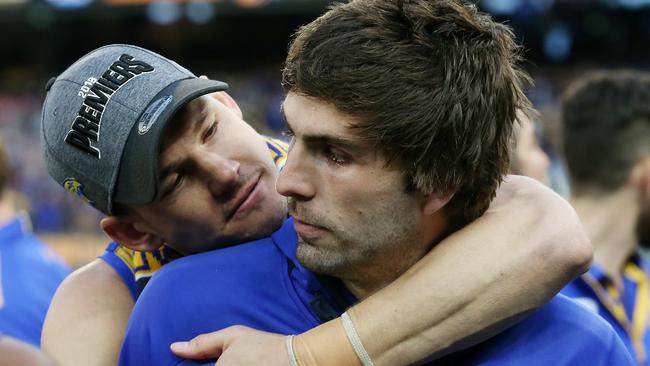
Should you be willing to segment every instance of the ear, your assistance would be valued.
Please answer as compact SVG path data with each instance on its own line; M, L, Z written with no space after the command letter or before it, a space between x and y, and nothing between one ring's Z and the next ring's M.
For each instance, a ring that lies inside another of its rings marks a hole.
M236 102L229 94L224 91L212 93L209 95L223 104L231 110L241 119L243 119L243 115L240 108ZM208 79L206 75L201 75L200 78L204 79Z
M642 159L634 165L630 173L629 180L630 184L636 188L639 192L642 197L646 198L650 198L650 156L649 156Z
M425 196L423 208L423 213L426 215L433 215L445 206L454 196L455 192L452 192L445 195L440 195L436 193L431 193Z
M240 108L236 102L229 94L224 91L213 93L209 95L212 97L222 103L232 111L241 119L243 119L243 115Z
M109 216L100 220L100 225L103 231L112 239L116 242L128 248L138 251L154 251L161 247L164 242L161 238L154 234L142 232L135 228L135 224L127 220L113 216Z

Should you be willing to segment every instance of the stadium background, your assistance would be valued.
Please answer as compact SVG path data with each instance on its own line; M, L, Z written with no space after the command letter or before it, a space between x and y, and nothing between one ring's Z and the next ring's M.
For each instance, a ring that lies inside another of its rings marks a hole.
M74 267L82 265L101 252L108 241L98 229L99 214L68 194L49 178L42 161L38 134L40 111L46 81L90 50L108 43L130 43L149 48L177 61L193 71L230 83L230 91L243 109L245 119L263 133L276 135L283 129L278 115L282 92L279 79L281 66L291 34L300 25L308 22L320 14L329 2L320 0L165 1L129 0L0 0L0 137L9 153L14 172L11 183L16 204L29 213L35 231ZM569 81L590 69L629 67L647 69L650 64L650 0L483 0L476 4L511 26L526 49L526 67L535 80L535 86L529 90L529 96L541 113L540 120L547 139L545 147L553 158L557 139L558 98ZM559 159L555 159L552 175L555 186L562 194L568 192Z

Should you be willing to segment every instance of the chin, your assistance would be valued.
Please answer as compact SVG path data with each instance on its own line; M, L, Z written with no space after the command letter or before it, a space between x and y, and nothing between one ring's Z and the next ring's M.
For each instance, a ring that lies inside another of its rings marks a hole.
M313 245L305 242L300 238L298 244L296 251L296 256L301 265L312 272L333 276L339 276L343 273L347 273L350 267L350 263L343 257L335 253L328 253Z

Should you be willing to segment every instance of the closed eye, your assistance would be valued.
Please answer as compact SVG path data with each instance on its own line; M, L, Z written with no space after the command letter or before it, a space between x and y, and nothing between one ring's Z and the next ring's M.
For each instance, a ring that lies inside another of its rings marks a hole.
M217 123L218 122L214 121L207 130L203 133L202 140L204 142L206 142L216 133L217 129Z

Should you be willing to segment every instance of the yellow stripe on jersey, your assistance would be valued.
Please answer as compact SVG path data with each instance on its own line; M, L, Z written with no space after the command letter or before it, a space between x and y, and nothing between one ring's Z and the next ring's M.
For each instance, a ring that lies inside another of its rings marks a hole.
M135 251L120 245L116 247L113 251L114 254L127 265L127 266L133 273L133 258Z
M140 280L150 277L165 264L181 256L171 248L164 246L153 252L140 252L132 250L122 246L119 246L113 251L131 270L134 274L136 282ZM274 138L266 137L266 143L272 158L278 170L281 170L286 161L288 149L288 143Z
M288 149L288 145L286 142L276 139L271 138L267 138L266 142L272 157L277 168L281 170L286 162L287 155Z

